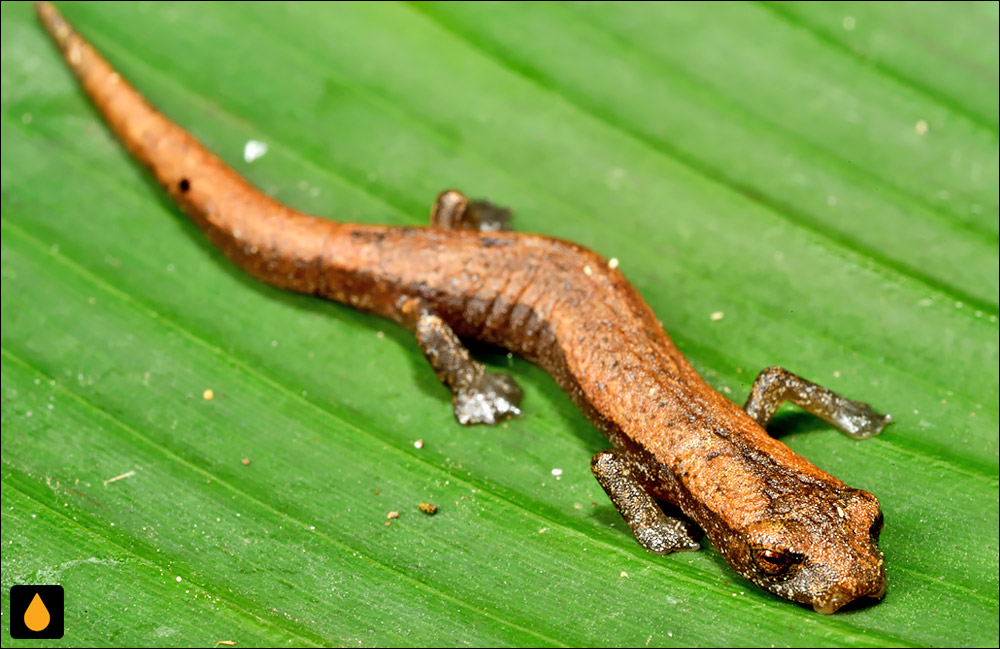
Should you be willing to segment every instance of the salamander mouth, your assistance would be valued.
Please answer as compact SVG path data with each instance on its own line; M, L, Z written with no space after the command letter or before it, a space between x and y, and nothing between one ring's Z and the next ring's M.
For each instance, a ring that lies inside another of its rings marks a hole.
M840 610L846 605L851 604L851 608L858 608L867 606L875 603L879 601L884 597L886 589L885 582L883 578L874 589L867 593L859 595L843 594L845 595L835 595L825 602L818 602L813 604L813 607L816 612L824 615L832 614Z

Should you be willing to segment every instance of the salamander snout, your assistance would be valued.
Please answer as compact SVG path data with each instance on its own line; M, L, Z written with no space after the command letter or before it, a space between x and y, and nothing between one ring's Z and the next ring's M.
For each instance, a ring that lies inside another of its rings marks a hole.
M887 590L883 554L877 544L882 525L882 515L876 498L866 492L854 490L848 494L827 494L807 504L800 499L797 506L753 525L746 531L747 550L741 554L741 573L765 589L791 600L810 605L820 614L831 614L853 601L865 598L881 599Z
M881 553L879 552L879 560L876 570L854 570L847 578L825 592L811 602L815 611L822 614L832 614L848 603L865 598L880 600L884 596L886 589L886 583L884 569L881 563Z
M858 490L839 504L833 505L840 525L831 525L823 543L817 545L817 555L813 562L820 570L830 576L822 580L827 586L819 590L811 601L815 611L824 614L831 614L850 602L864 598L881 599L886 592L886 580L883 554L877 545L883 524L883 516L877 499L870 493Z
M772 575L762 574L759 566L749 578L765 588L785 598L812 606L817 613L832 614L848 603L866 598L881 599L887 590L882 553L873 542L868 548L852 548L840 538L832 543L818 545L812 548L802 548L803 553L792 558L794 563L779 573L762 558L757 559L758 566L763 564Z

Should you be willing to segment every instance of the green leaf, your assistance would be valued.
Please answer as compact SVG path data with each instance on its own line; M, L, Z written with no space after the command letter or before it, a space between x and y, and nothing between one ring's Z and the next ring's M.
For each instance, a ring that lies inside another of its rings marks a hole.
M783 442L849 484L875 492L884 507L888 595L882 603L825 616L765 593L736 575L713 549L660 558L638 547L589 472L589 457L608 444L543 372L521 360L485 350L494 366L510 366L526 392L524 417L497 428L461 428L451 416L449 399L406 331L338 305L273 289L246 277L213 249L111 137L25 4L2 4L2 483L3 611L13 583L60 583L66 588L66 645L423 645L998 645L998 4L464 4L66 4L64 13L149 99L266 191L296 208L342 220L420 225L437 191L450 186L515 207L517 228L567 238L617 258L679 346L712 385L739 403L759 368L777 363L893 414L896 422L881 437L857 443L790 409L776 421ZM241 155L249 139L267 143L267 154L248 164ZM433 518L415 509L424 500L441 508Z

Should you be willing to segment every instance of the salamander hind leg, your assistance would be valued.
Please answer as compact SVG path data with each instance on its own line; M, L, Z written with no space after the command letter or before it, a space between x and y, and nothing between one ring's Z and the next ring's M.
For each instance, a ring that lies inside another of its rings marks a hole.
M401 305L400 310L415 333L419 345L441 382L452 391L455 416L461 424L492 424L521 414L519 405L524 393L510 376L500 373L489 373L481 363L476 362L449 325L418 299L408 299Z
M780 367L769 367L761 372L755 380L744 410L765 429L783 401L789 401L830 423L845 434L855 439L862 439L879 434L892 420L891 415L877 413L869 404L848 399L826 388L804 379Z
M459 191L455 190L446 190L438 196L431 211L431 226L459 229L477 230L487 232L491 231L510 230L512 214L510 209L497 206L485 200L471 200Z
M591 467L595 476L625 521L633 531L640 544L649 551L659 554L667 554L674 551L699 550L700 544L692 536L686 523L680 519L666 516L654 499L637 479L626 456L615 449L597 452L592 458Z

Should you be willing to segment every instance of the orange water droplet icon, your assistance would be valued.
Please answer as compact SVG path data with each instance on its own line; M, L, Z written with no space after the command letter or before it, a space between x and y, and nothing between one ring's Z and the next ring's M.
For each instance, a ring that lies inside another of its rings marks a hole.
M23 615L25 624L31 631L40 632L46 628L50 622L50 614L37 592Z

